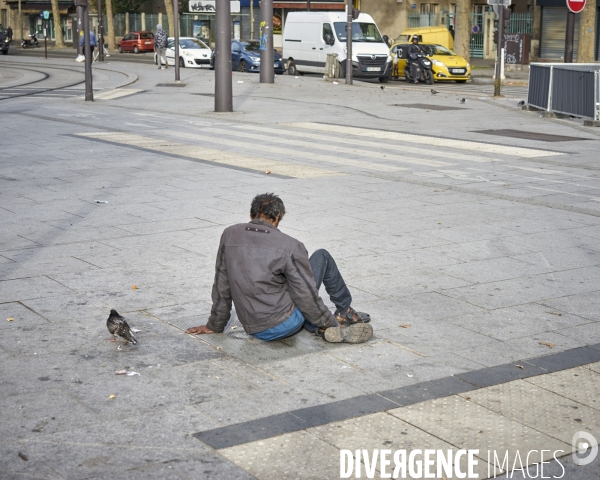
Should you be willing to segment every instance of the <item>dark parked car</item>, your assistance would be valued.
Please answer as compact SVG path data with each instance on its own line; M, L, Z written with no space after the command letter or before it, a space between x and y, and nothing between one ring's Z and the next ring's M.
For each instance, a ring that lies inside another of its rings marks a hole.
M260 72L260 42L251 40L247 41L239 40L232 40L232 69L241 72ZM285 64L280 54L274 50L274 71L279 74L283 74L285 70ZM214 70L214 62L215 50L211 56L210 68Z
M144 31L140 32L129 32L122 40L118 42L118 49L119 53L131 51L137 54L144 51L154 51L154 34L149 31Z
M10 44L8 37L8 36L1 23L0 26L0 50L4 56L8 54L8 52Z

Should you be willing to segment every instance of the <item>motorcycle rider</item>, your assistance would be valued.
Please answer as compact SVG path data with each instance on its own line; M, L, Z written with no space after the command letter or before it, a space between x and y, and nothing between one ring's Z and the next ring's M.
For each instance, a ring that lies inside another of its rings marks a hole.
M414 34L411 40L412 44L408 47L408 53L410 65L410 73L414 84L418 84L419 81L418 76L418 64L416 55L423 53L423 52L419 44L419 37Z

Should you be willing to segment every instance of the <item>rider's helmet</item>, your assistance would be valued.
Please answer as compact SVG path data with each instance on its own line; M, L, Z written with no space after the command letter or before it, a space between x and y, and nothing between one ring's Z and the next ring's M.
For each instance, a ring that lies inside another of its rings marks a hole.
M418 43L419 42L419 38L418 35L413 35L411 39L411 41L414 45L415 41Z

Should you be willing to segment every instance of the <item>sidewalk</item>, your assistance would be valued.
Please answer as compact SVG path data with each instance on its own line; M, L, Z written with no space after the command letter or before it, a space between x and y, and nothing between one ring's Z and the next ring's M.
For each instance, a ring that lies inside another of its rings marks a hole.
M340 478L340 450L423 449L479 449L484 468L489 449L520 451L525 464L537 461L525 450L568 450L574 433L585 431L600 439L598 396L600 324L600 188L597 132L573 122L553 122L508 103L470 97L464 105L455 93L432 94L429 85L381 89L379 83L334 84L313 76L277 76L275 85L260 85L258 75L233 73L234 114L214 114L214 73L205 69L181 69L182 87L174 87L173 71L117 62L94 67L96 102L83 102L83 85L42 95L0 99L5 129L0 157L0 363L0 470L15 478L119 479ZM328 344L306 333L271 345L246 336L232 319L225 333L197 338L182 333L188 326L205 323L209 312L216 250L224 227L247 220L251 198L266 191L280 194L288 210L280 230L301 240L310 252L323 247L331 252L352 292L355 309L371 313L375 336L365 345ZM49 73L50 79L19 87L43 89L46 81L74 83L84 67L65 59L32 66L29 58L11 58L3 66L0 88L26 83ZM116 349L105 323L113 307L137 329L138 345ZM569 461L570 479L595 479L598 462L582 468ZM140 375L115 375L123 369Z

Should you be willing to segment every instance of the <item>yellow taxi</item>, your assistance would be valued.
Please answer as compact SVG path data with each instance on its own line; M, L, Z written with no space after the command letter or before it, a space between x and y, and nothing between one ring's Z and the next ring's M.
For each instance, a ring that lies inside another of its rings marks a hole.
M454 81L458 83L464 83L471 78L471 67L469 62L449 49L441 45L435 44L419 44L424 53L431 61L434 81ZM391 47L392 65L392 78L405 77L405 69L407 65L409 43L396 43Z

